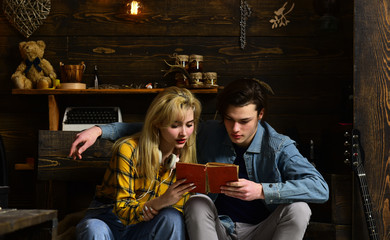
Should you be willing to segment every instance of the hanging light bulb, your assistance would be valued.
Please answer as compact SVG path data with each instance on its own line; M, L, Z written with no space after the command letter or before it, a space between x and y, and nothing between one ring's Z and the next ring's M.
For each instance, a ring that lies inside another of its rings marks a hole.
M140 2L134 0L128 3L127 4L127 14L132 15L136 15L140 12L139 10L140 6Z

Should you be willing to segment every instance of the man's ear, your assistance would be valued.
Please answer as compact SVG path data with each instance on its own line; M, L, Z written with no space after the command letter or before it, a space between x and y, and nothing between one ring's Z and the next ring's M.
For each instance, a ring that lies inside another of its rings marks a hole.
M263 107L262 109L259 113L258 116L258 120L261 120L262 119L264 115L264 111L265 111Z

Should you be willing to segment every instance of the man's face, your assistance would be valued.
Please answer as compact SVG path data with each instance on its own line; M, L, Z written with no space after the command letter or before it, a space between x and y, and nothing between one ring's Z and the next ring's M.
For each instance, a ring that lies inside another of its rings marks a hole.
M258 121L263 117L264 112L263 108L259 114L256 110L256 104L249 104L242 107L238 107L230 105L227 109L224 118L224 124L227 131L232 142L242 147L248 147L256 134Z

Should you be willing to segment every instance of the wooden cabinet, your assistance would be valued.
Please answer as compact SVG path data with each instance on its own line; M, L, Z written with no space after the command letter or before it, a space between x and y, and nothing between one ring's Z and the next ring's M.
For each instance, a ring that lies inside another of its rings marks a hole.
M119 94L123 95L136 94L155 94L160 92L164 90L163 88L157 88L155 89L70 89L72 90L66 89L13 89L11 94L36 95L48 95L49 126L49 130L57 131L59 127L59 115L60 117L58 105L56 97L62 95L110 95ZM201 94L215 94L218 92L218 88L208 88L206 89L190 89L192 93Z

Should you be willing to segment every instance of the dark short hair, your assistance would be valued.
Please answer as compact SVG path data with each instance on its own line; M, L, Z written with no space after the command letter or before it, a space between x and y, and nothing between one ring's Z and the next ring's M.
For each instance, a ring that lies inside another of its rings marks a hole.
M245 106L249 104L256 104L256 111L259 113L262 109L266 107L268 94L274 94L270 86L264 82L257 79L251 79L246 78L233 81L224 87L223 91L219 95L217 101L217 110L223 119L226 113L226 109L230 106L241 107Z

